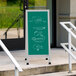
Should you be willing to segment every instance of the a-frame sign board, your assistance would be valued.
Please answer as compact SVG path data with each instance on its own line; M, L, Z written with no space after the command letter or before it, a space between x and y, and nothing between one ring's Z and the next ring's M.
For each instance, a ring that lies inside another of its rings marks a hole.
M39 56L37 57L41 56L39 57L44 56L47 58L48 58L49 64L51 64L50 59L50 20L49 16L50 18L49 14L49 10L26 10L26 35L25 39L26 37L25 43L26 47L24 48L26 48L25 53L26 53L26 57L25 60L27 60L27 64L30 62L28 61L30 57L32 57L35 56L33 57Z

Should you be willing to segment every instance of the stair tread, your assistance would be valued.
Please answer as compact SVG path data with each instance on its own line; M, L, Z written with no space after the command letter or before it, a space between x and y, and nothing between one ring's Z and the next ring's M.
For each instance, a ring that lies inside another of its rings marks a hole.
M61 72L49 73L36 75L30 75L33 76L76 76L76 71L71 72L73 73L68 73L68 71L64 72Z

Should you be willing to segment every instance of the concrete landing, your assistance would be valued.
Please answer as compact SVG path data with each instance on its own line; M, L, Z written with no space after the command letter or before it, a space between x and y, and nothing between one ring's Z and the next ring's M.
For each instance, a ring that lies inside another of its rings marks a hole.
M50 50L51 52L51 63L53 64L49 65L48 66L48 61L44 60L46 59L42 57L36 57L32 58L29 60L30 64L31 65L26 65L25 58L25 50L13 51L11 51L12 54L16 59L19 63L22 68L23 68L23 72L20 73L20 76L27 76L41 74L46 73L57 72L61 71L59 72L64 71L68 71L68 53L66 52L62 49L52 49ZM4 52L0 52L0 76L14 76L14 66L8 57ZM73 70L76 70L76 61L72 60L73 66ZM76 56L76 52L73 51L73 52Z

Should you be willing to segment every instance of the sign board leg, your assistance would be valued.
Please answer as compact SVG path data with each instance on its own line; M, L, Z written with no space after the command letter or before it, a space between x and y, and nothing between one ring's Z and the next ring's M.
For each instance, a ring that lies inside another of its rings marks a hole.
M26 64L27 65L29 65L29 58L27 57L25 58Z
M50 65L51 63L51 54L49 49L49 54L48 59Z
M48 58L45 59L48 60Z
M27 59L28 58L25 58L25 62Z

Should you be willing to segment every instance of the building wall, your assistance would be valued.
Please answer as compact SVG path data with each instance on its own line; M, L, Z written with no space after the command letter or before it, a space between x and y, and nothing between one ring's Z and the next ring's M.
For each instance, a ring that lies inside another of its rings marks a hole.
M68 42L68 34L66 30L59 24L59 22L70 21L76 26L76 6L75 8L76 4L76 0L56 0L56 43L57 47L60 47L60 43L63 43ZM52 0L47 0L47 8L50 9L50 35L51 33L50 37L51 39L50 39L52 43L52 34L53 34L52 31L53 24L52 21ZM73 37L72 39L73 41L71 42L75 45L76 45L75 41L76 43L76 41ZM75 30L74 32L76 33Z
M68 41L68 35L66 30L64 29L63 28L59 23L59 22L66 21L70 21L70 17L69 19L70 15L70 0L57 0L56 4L57 4L56 8L57 14L56 13L57 17L57 20L56 18L57 22L56 24L58 25L56 25L57 29L56 28L57 34L57 41L56 39L57 43L56 45L59 47L60 47L60 43L63 43Z
M76 0L70 0L70 16L76 17Z
M76 26L76 0L70 0L70 19L72 23Z
M76 0L70 0L70 19L72 23L76 26ZM72 45L73 43L76 47L76 39L72 37ZM73 32L76 34L76 31Z
M59 22L64 21L70 21L69 16L70 18L70 0L56 0L56 6L55 4L56 8L56 23L55 21L56 25L56 46L59 47L60 47L60 43L67 42L68 38L67 37L67 32L63 29L59 23ZM52 0L47 0L47 6L49 10L50 8L50 35L51 33L50 37L51 39L50 38L51 42L53 41L52 37L54 34L52 32L53 28L51 28L55 25L52 23L52 9L53 11L52 6ZM53 2L53 4L54 4L54 3ZM53 14L53 16L54 16L54 15Z
M57 12L58 10L57 15L57 46L60 46L60 43L67 42L68 42L68 35L66 31L66 30L63 29L59 23L61 21L71 21L76 27L76 7L75 9L76 5L76 0L56 0L60 2L58 2L58 7L56 8L58 8ZM73 43L76 47L76 39L72 37L72 45ZM76 35L76 31L72 31L75 33Z

